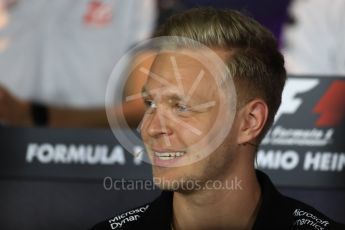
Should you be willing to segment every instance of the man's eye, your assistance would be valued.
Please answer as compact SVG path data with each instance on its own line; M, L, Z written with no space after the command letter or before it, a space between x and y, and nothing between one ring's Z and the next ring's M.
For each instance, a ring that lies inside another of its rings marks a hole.
M147 108L156 108L156 105L154 101L153 100L145 99L144 102Z
M187 105L181 104L176 104L176 110L179 112L189 112L190 110L190 109Z

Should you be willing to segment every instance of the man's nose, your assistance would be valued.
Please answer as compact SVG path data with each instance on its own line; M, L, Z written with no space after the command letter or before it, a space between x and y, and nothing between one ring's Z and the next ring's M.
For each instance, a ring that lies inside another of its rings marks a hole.
M158 138L158 137L162 136L171 135L172 134L172 130L169 123L170 123L169 120L162 110L162 108L158 108L150 114L146 115L149 116L147 119L148 124L147 129L147 133L152 137Z

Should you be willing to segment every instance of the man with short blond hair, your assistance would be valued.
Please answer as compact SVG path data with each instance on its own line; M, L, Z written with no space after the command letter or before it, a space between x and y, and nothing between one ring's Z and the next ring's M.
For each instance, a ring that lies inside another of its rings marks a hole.
M154 181L159 188L163 190L161 196L151 203L121 214L95 226L94 229L231 229L335 229L337 224L306 204L281 195L275 188L268 177L261 172L255 170L254 163L257 149L261 140L273 122L275 114L280 104L282 92L286 78L283 58L277 48L277 44L272 34L254 20L236 11L207 8L195 8L172 17L156 32L156 37L165 39L148 73L149 77L143 89L143 98L147 107L141 126L141 135L149 158L152 164Z

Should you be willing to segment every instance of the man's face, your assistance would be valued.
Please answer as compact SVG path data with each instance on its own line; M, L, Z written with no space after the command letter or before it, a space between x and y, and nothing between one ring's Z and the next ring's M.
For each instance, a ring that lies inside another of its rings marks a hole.
M226 167L229 157L224 148L219 148L211 153L206 151L214 144L218 134L222 132L227 124L230 109L227 104L228 100L223 95L214 77L209 68L205 68L205 62L201 63L199 59L194 58L198 53L194 51L186 52L168 52L159 54L156 58L150 71L150 75L143 90L143 95L147 109L141 125L141 134L150 159L153 165L153 177L165 181L158 184L162 189L172 189L172 181L176 187L176 181L203 181L220 173Z

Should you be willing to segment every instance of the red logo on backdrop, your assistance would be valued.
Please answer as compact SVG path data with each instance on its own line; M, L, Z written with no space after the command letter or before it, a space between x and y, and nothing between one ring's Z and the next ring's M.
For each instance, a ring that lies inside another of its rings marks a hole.
M101 2L103 1L97 0L92 0L88 5L87 10L83 18L84 19L84 23L90 26L102 27L107 25L111 23L112 19L112 9L111 5Z
M320 114L319 118L315 124L319 127L328 127L337 125L342 121L345 116L345 81L341 80L338 80L333 82L313 110L316 113Z

